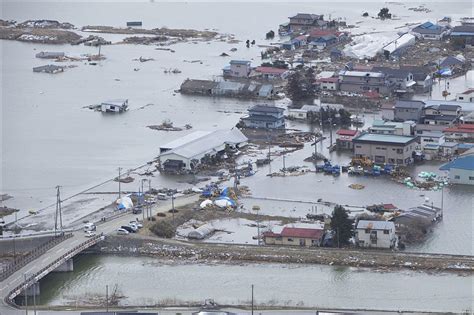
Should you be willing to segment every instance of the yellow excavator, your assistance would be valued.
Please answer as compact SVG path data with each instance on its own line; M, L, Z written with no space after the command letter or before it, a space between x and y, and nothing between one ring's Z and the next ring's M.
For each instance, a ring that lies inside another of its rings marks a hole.
M351 165L354 166L370 167L374 164L373 163L368 157L353 157L351 161Z

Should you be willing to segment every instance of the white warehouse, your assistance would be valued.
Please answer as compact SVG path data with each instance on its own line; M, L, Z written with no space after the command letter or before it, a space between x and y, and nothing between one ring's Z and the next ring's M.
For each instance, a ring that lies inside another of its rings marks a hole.
M159 161L161 170L168 172L173 172L192 171L195 167L203 162L207 159L219 158L224 156L226 148L233 149L237 149L246 145L249 139L237 128L229 130L203 131L197 131L179 139L175 140L160 147Z

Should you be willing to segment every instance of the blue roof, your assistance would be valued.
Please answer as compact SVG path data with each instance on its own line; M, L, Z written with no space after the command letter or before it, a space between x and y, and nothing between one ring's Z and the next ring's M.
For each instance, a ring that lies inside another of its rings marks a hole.
M426 29L429 29L436 30L442 27L434 24L430 22L426 22L422 24L419 27Z
M474 155L470 154L472 155L462 156L440 167L440 170L450 170L451 168L467 170L474 170Z
M232 60L231 59L230 64L239 64L246 65L251 63L250 61L246 60Z

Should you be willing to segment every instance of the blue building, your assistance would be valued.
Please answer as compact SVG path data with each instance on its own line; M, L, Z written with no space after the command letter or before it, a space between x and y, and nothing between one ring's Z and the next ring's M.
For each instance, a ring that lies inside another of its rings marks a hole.
M242 118L242 122L246 128L257 128L276 129L285 127L284 110L283 108L272 106L256 105L248 110L249 113L247 117Z
M459 184L474 185L474 149L470 149L460 156L454 160L442 166L440 169L441 170L449 171L449 182L452 184Z

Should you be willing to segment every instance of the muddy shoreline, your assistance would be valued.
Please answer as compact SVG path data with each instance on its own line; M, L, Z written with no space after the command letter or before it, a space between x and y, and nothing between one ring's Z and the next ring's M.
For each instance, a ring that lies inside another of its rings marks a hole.
M129 235L124 237L120 236L110 236L89 250L88 253L103 254L131 255L135 256L140 255L174 260L177 259L181 262L208 263L229 263L233 264L248 263L284 263L335 265L343 266L373 268L380 272L385 272L403 269L417 270L430 273L445 272L454 272L464 276L472 275L474 268L474 257L468 256L440 255L368 250L348 249L318 248L311 249L276 246L262 246L184 242L153 237Z

